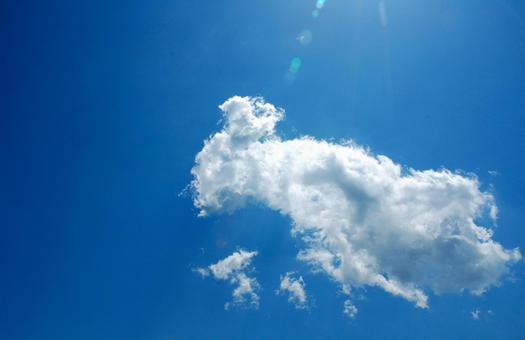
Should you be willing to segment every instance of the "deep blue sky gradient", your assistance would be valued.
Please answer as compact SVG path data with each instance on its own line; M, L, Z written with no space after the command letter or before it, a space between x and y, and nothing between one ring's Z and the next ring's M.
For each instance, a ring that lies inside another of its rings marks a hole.
M516 0L459 1L445 0L386 0L387 26L381 26L377 0L328 0L317 19L311 17L316 1L293 0L215 1L16 1L0 2L0 116L0 176L0 339L156 339L387 339L525 339L525 267L522 262L513 267L514 279L480 297L461 295L430 296L430 310L424 310L372 287L362 291L357 319L351 320L341 314L344 297L326 276L312 273L294 257L302 244L290 236L290 220L262 206L252 206L228 216L198 217L189 195L178 195L191 180L190 170L204 139L219 128L219 104L232 95L260 95L286 110L287 119L277 127L284 139L305 134L335 140L350 138L405 165L420 169L447 167L477 173L485 189L493 191L501 212L494 238L508 248L525 248L525 176L525 2ZM239 248L260 251L253 264L262 287L260 310L223 310L224 303L230 299L231 288L227 283L201 279L190 268L215 262ZM316 304L310 311L299 311L275 294L281 273L299 269ZM303 60L293 82L285 77L293 57ZM313 32L312 44L303 47L295 38L304 28ZM495 311L477 321L469 315L474 308Z

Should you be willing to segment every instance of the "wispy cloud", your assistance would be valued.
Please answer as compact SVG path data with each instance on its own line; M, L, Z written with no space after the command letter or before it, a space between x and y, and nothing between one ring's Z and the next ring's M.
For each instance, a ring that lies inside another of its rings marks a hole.
M353 319L357 316L358 310L356 306L349 300L345 300L343 306L343 314Z
M211 276L218 280L225 280L236 286L232 294L233 300L225 304L225 310L235 306L245 306L257 309L259 306L259 297L257 293L260 287L256 279L248 277L245 272L249 267L253 257L257 255L257 251L248 251L240 250L221 260L216 263L204 268L196 268L192 270L204 277Z

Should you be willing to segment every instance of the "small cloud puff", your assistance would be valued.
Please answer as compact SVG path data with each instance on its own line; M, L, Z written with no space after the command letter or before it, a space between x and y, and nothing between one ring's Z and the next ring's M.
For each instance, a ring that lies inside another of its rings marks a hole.
M475 320L480 320L481 317L483 313L483 311L478 308L477 308L470 312L471 317ZM490 317L494 315L494 312L490 309L489 309L485 311L486 316Z
M499 284L502 278L508 274L510 265L521 259L520 249L507 249L492 239L492 230L480 223L486 214L496 220L497 210L492 194L481 190L478 179L473 175L446 170L419 170L403 167L386 156L377 155L354 143L335 143L309 137L281 140L275 131L276 124L284 118L284 112L259 98L234 96L219 107L224 113L224 127L206 140L203 148L196 156L196 162L191 172L193 176L194 205L200 210L200 216L234 211L250 202L262 203L292 219L292 234L304 241L305 247L298 253L298 258L310 264L316 270L325 273L341 285L344 291L367 286L377 286L394 295L399 296L425 309L428 305L427 290L437 293L470 291L475 294L481 294L491 287ZM216 268L217 275L221 275L221 269Z
M259 297L257 293L260 287L256 279L248 277L244 271L250 266L253 257L257 255L257 251L245 251L241 249L214 264L204 268L196 268L192 270L204 277L211 276L218 280L225 280L236 286L232 294L233 300L225 304L225 309L229 309L234 306L245 306L257 309L259 306Z
M358 310L356 306L349 300L345 300L343 306L343 314L353 319L357 316Z
M305 291L305 284L301 275L297 277L295 273L289 272L285 274L285 277L281 276L280 286L276 293L279 294L288 294L288 301L294 304L295 307L299 309L304 309L308 308L307 299L307 295Z
M203 278L209 276L210 274L209 270L206 268L193 268L192 271L197 273L203 277Z

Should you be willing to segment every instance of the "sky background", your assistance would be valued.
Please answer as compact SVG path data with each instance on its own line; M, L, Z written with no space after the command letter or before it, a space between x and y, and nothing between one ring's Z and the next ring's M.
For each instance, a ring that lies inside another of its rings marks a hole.
M375 288L367 288L355 302L360 314L353 320L342 315L344 297L326 275L314 274L296 256L300 244L290 236L290 220L263 206L250 206L233 214L199 218L189 195L179 195L192 179L190 172L204 139L220 128L218 105L233 95L258 95L286 110L286 119L278 125L278 133L286 139L306 134L325 139L351 139L416 170L443 167L477 173L484 189L493 191L500 213L494 239L505 247L525 249L525 176L525 1L384 0L384 20L377 0L327 0L316 19L311 15L317 3L303 0L277 1L19 1L0 2L0 161L0 339L285 339L296 338L319 339L423 339L525 339L525 267L522 261L513 267L513 277L481 297L464 294L430 295L429 310L417 309L413 304ZM240 247L260 252L253 262L262 291L259 311L223 308L232 295L229 284L199 277L190 269L215 263ZM300 270L315 304L309 311L297 310L283 296L276 296L280 275L291 270ZM305 29L312 33L312 42L305 46L296 38ZM292 78L288 75L292 59L300 57L301 65ZM480 308L480 320L474 320L469 312Z

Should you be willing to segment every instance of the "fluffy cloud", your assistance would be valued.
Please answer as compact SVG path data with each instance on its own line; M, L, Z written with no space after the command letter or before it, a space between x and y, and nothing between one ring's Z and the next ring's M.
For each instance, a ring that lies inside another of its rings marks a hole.
M256 251L249 252L249 251L240 250L235 252L231 255L205 268L197 268L193 270L198 273L203 277L212 276L218 280L225 280L236 286L232 294L233 298L232 302L227 302L224 309L228 309L234 306L247 306L257 309L259 305L259 296L256 294L259 289L259 285L256 279L248 277L245 272L250 265L253 257L257 255Z
M288 293L288 301L294 304L296 308L301 309L307 308L307 296L305 290L305 284L303 278L300 276L296 277L295 273L289 272L284 276L285 277L281 276L280 286L276 293L281 294Z
M470 291L476 295L499 283L509 270L509 265L521 259L519 249L506 249L492 239L492 230L478 222L486 216L495 218L497 211L492 194L481 190L477 178L473 175L449 171L445 169L421 171L403 167L385 156L374 154L351 141L338 144L309 137L281 141L275 132L275 126L284 116L284 112L259 98L234 96L219 107L224 113L224 128L207 139L203 148L197 155L193 173L194 203L202 217L212 213L231 212L252 201L260 202L293 219L292 234L304 241L305 247L298 253L298 258L311 264L314 269L325 273L340 284L344 291L349 293L351 289L368 286L377 286L394 295L402 297L423 308L427 307L427 290L437 293Z

